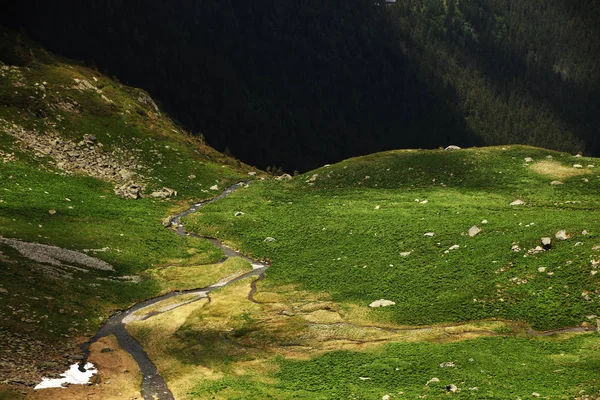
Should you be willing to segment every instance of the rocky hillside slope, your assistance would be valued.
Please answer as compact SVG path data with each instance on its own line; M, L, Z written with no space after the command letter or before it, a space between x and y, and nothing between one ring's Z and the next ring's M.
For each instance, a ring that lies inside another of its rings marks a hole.
M81 357L76 345L88 339L111 312L158 293L162 289L144 270L174 262L193 262L201 253L206 259L207 244L199 240L182 240L163 227L163 219L195 201L211 197L232 183L249 178L251 168L210 148L197 136L193 137L171 120L143 90L126 86L95 71L49 53L35 44L8 31L0 31L0 207L0 319L0 385L23 389L39 382L41 376L64 371L67 364Z

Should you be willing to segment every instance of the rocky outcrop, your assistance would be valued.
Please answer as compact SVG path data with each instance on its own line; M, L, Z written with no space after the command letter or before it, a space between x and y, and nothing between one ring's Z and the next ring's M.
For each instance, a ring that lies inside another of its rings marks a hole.
M173 189L165 187L164 187L159 191L151 192L150 197L161 199L165 199L169 198L173 196L177 196L177 192Z
M36 158L49 158L49 164L69 174L80 173L100 179L120 183L142 178L137 171L143 168L136 156L118 147L111 148L109 152L104 150L104 146L94 135L86 134L78 141L67 140L56 133L51 131L41 134L33 130L28 130L15 124L11 124L0 118L0 131L5 132L19 140L21 149L32 152ZM127 195L128 198L138 198Z
M118 196L128 199L136 199L140 198L143 190L143 186L133 182L129 182L120 185L116 185L114 189L114 193Z

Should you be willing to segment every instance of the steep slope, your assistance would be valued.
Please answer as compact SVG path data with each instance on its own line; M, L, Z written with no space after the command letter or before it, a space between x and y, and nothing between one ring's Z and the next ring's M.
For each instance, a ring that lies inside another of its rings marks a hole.
M82 357L77 345L90 338L110 313L165 290L146 270L168 265L193 265L219 260L222 252L201 239L179 237L162 226L168 215L187 207L190 203L215 196L231 184L248 178L249 167L212 149L199 138L186 133L163 113L144 90L125 86L95 71L54 55L8 31L2 31L0 71L0 269L0 315L3 321L0 333L0 383L24 387L37 384L41 377L63 372L67 364ZM218 280L220 271L214 270L212 275Z
M251 162L303 171L350 157L395 148L433 148L453 142L462 146L519 143L598 156L600 149L596 128L600 123L600 28L600 9L597 0L568 1L546 0L534 3L526 0L409 0L378 6L381 1L367 0L282 2L275 0L257 2L223 1L148 1L143 8L133 3L101 1L69 2L69 7L58 9L45 0L22 0L22 13L5 13L6 23L21 28L60 53L85 60L148 90L189 127L203 131L210 143ZM137 15L124 23L124 15Z

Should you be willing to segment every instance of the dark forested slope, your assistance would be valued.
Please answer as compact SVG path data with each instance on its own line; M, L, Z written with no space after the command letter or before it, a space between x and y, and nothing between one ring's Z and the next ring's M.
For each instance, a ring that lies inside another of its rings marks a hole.
M451 143L469 145L519 142L572 151L600 152L595 133L599 124L600 7L597 0L585 0L572 4L563 0L547 0L533 4L524 0L407 0L384 6L371 0L321 1L316 0L243 2L234 0L191 2L182 0L54 2L22 0L19 13L2 15L3 23L20 28L55 51L85 61L127 82L148 89L172 114L195 131L202 132L211 144L259 166L275 165L302 170L347 157L390 148L435 147Z

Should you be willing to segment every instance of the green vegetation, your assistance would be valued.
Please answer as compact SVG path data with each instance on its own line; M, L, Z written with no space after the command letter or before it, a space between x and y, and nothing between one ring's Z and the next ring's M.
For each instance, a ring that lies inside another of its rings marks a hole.
M396 306L371 311L399 324L429 324L495 318L525 321L542 330L593 322L586 317L598 313L598 277L593 263L600 255L593 247L600 243L597 231L600 180L593 168L585 168L586 174L562 178L564 185L549 185L554 178L533 171L537 162L554 167L565 164L574 172L573 163L591 164L595 161L528 147L512 146L506 150L491 148L451 152L390 152L347 161L300 176L290 183L258 182L188 217L185 222L189 229L226 240L258 258L267 258L274 261L266 282L274 284L300 283L302 288L331 293L334 300L366 305L380 298L396 301ZM526 253L540 244L540 237L553 236L554 249L533 254ZM566 241L554 240L554 234L564 228L572 237ZM478 225L483 231L473 238L465 234L472 225ZM526 201L524 206L509 206L518 197ZM533 157L534 162L525 164L524 157ZM244 212L244 216L234 217L236 209ZM265 241L266 236L275 238L274 242ZM547 154L554 157L552 163L546 159ZM523 250L512 251L516 244ZM435 237L423 236L434 231Z
M568 399L584 395L593 395L600 391L600 381L597 377L597 370L600 366L598 339L590 334L556 340L485 338L446 344L432 343L395 343L386 345L376 351L362 352L331 352L310 360L288 360L281 358L275 359L280 369L274 376L278 379L277 384L271 385L232 376L214 381L208 380L201 383L190 393L192 398L205 398L208 394L216 398L243 399L291 398L298 399L329 399L333 398L378 399L387 394L390 399L402 399L423 396L430 398L446 398L450 394L449 385L455 385L458 391L453 397L464 399L495 399L532 398L532 393L537 393L546 398ZM444 363L453 363L454 366L440 367Z
M161 284L159 275L145 273L150 269L155 272L170 265L187 266L218 262L223 253L205 240L190 237L182 238L162 226L166 217L184 209L193 202L212 197L231 184L247 177L249 167L210 148L200 139L190 136L154 107L151 98L141 90L124 86L97 72L51 55L34 44L18 40L10 33L1 31L3 45L10 40L20 45L3 47L3 60L14 60L16 66L0 62L0 237L61 247L103 260L115 270L95 270L75 261L52 265L20 251L6 243L0 243L0 314L3 318L1 357L13 363L15 370L1 373L0 381L34 383L44 367L34 368L20 376L21 366L48 359L59 368L67 361L63 354L77 354L76 345L93 334L100 324L114 311L178 286ZM142 198L135 200L118 197L113 191L116 183L127 183L121 174L144 186ZM33 346L24 351L11 351L15 339L51 343L42 356ZM209 285L236 270L250 267L244 264L211 271ZM147 196L165 185L179 193L167 201ZM77 144L92 134L94 150ZM51 146L49 137L70 145L71 149ZM104 163L119 172L114 177L105 175ZM95 154L82 166L76 162L88 152ZM74 154L61 159L61 154L76 150ZM203 281L200 276L187 284Z

